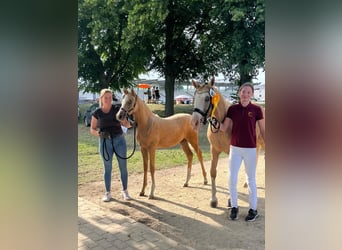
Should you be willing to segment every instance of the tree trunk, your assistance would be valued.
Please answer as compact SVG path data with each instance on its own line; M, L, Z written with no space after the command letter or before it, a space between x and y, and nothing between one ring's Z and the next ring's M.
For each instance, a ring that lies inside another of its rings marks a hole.
M247 82L251 82L252 78L252 77L246 68L248 62L246 60L242 60L242 62L240 64L239 69L239 73L240 77L239 86L240 86L245 83Z
M165 78L165 94L166 98L165 111L165 116L170 116L174 114L174 90L175 78L169 75L166 75Z
M176 60L174 56L174 42L173 42L175 22L174 7L174 1L169 0L168 4L168 8L169 12L165 20L166 31L165 46L165 91L166 99L165 112L165 116L169 116L174 114L174 92L175 76L176 74L175 69L178 68L174 65Z
M108 88L109 86L109 85L104 74L105 73L101 73L99 78L101 89Z
M245 83L247 82L251 82L252 78L251 77L248 73L243 73L245 74L240 74L240 79L239 86L240 86Z

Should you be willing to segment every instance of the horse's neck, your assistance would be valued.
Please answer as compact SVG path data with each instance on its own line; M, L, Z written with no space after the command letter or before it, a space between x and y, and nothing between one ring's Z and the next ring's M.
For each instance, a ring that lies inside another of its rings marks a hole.
M138 99L137 102L137 109L135 113L134 114L134 118L140 128L145 127L148 122L149 119L155 115L152 112L144 102L140 99Z
M223 121L226 115L228 108L230 104L226 101L224 97L221 94L220 98L220 102L219 100L218 105L214 114L213 114L219 121Z

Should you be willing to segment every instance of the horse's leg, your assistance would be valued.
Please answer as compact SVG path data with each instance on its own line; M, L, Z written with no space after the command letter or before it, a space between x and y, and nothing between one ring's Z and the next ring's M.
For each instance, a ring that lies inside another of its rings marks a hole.
M141 148L141 151L143 159L143 166L144 170L143 183L142 189L140 193L140 196L144 196L145 194L145 189L147 185L147 175L148 159L148 154L146 149L145 148Z
M155 149L151 149L149 150L150 166L150 170L152 182L151 188L149 196L149 199L154 199L155 182L155 176L154 178L155 170L155 154L156 150Z
M203 158L201 149L200 149L198 144L198 140L194 141L196 142L190 142L190 143L194 149L196 153L200 163L202 171L202 173L204 180L204 184L207 185L208 183L207 178L207 174L205 170L205 168L203 162Z
M188 162L187 174L186 181L183 186L186 187L188 187L188 183L191 177L191 172L192 164L193 154L188 144L188 141L184 139L180 143L184 152L185 152Z
M211 148L211 166L210 171L212 187L212 195L210 203L211 207L216 208L218 203L218 201L216 195L216 183L217 167L219 152L213 151Z

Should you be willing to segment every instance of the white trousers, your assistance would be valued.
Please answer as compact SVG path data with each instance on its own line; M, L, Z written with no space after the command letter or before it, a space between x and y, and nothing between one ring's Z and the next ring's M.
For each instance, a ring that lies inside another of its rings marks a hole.
M249 194L249 205L251 209L256 210L257 208L257 197L256 174L256 161L257 159L256 148L243 148L234 146L230 146L229 163L229 188L231 203L231 207L238 207L238 193L237 188L238 176L239 170L243 160L244 162L247 179Z

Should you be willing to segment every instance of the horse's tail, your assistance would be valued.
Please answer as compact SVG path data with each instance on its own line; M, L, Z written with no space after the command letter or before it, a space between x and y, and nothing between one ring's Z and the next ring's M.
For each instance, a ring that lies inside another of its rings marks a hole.
M195 150L189 141L187 141L188 144L191 151L195 151Z
M195 151L194 147L193 147L189 141L189 139L188 141L185 137L180 143L181 144L184 146L186 146L187 145L190 151L193 151L191 152Z

